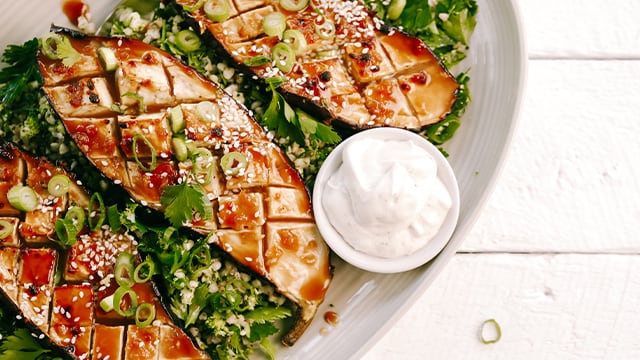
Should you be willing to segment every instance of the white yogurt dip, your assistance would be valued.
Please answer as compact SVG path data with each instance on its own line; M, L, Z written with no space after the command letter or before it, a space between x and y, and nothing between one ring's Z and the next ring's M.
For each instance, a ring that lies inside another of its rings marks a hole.
M411 141L405 141L362 138L345 145L342 155L342 162L337 171L328 179L322 200L322 206L330 223L341 236L356 250L374 256L385 258L396 258L411 254L423 247L435 236L443 223L452 204L451 196L437 175L438 169L435 159L425 150Z

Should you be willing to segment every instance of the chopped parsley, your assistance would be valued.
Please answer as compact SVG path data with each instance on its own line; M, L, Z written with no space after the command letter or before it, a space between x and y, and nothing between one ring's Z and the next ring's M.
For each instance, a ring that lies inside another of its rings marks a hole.
M198 214L203 220L211 220L213 216L212 204L203 188L196 184L190 184L184 182L181 184L167 186L163 191L161 198L161 204L166 207L164 212L166 217L174 227L179 227L188 222L192 221L194 217L194 212Z

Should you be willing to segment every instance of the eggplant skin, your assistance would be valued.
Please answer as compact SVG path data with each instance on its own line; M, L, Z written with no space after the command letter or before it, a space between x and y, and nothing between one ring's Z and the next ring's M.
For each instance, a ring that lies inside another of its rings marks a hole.
M309 194L300 176L278 145L272 142L264 129L250 116L249 111L214 83L165 52L140 41L129 39L73 35L68 37L72 46L79 52L79 60L68 66L57 59L51 59L41 52L38 61L43 80L43 90L71 137L94 166L113 182L122 186L134 200L148 207L168 214L164 189L181 185L198 185L211 202L211 218L196 216L188 222L180 220L178 224L204 235L212 235L212 241L236 261L271 282L279 292L299 308L291 333L284 335L283 342L291 346L310 324L323 300L332 278L329 250L315 224ZM115 70L107 70L101 64L97 49L111 52L116 60ZM188 157L178 156L175 141L183 141L192 147ZM206 171L197 169L196 154L208 154ZM73 34L64 29L55 28L59 35ZM232 169L223 161L227 158L236 159L232 161ZM174 124L179 117L180 127Z
M283 76L290 80L278 89L287 99L325 122L358 130L381 126L389 126L418 131L445 118L450 112L457 98L459 85L443 63L423 41L379 20L360 0L328 0L316 1L299 11L285 11L277 1L261 0L247 2L235 1L229 18L219 22L211 20L205 13L203 8L195 6L197 0L175 0L193 20L193 25L209 38L245 71L264 79L276 76ZM248 66L247 62L257 56L272 57L272 49L282 41L278 37L265 34L260 19L273 12L280 12L285 16L287 29L300 31L306 41L306 48L299 51L291 68L279 66L276 59L266 65ZM328 23L334 24L334 36L323 36L316 26Z

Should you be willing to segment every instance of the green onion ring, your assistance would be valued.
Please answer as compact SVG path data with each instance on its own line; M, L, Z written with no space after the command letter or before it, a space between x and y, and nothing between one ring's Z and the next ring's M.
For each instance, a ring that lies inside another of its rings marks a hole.
M133 255L127 252L122 252L117 258L115 263L114 276L116 281L121 287L130 288L135 284L134 275L134 262L135 260Z
M155 273L155 264L150 258L146 258L144 261L137 265L133 273L133 280L137 283L144 283L150 280Z
M207 0L204 5L204 11L207 17L211 20L215 22L221 22L229 18L231 14L231 9L227 1L229 0Z
M307 7L309 0L280 0L280 6L286 10L289 11L298 11L302 10Z
M329 19L325 19L325 21L321 23L315 23L315 31L318 36L322 39L324 40L328 40L334 37L335 35L336 30L335 25L333 21Z
M193 31L187 29L179 31L175 38L177 47L185 53L189 53L198 50L201 46L201 41L197 34Z
M488 319L482 323L481 330L481 339L484 345L485 344L491 344L495 343L499 341L501 337L501 328L500 326L495 319ZM491 339L487 339L484 335L484 331L488 324L492 324L493 325L496 332L496 334L495 338Z
M183 9L189 12L192 12L198 10L203 4L203 0L199 0L197 3L192 6L183 6Z
M395 20L399 18L403 11L406 5L406 0L391 0L390 4L388 5L387 12L387 18L390 20Z
M70 206L67 211L64 219L71 222L76 228L79 233L83 229L86 216L85 217L85 212L83 208L79 206Z
M155 307L150 303L143 303L138 306L135 311L135 322L138 327L143 328L150 325L154 321L156 313Z
M284 31L283 36L283 42L288 43L297 55L304 52L307 46L307 42L305 36L301 31L293 29L289 29Z
M269 36L277 36L281 38L287 26L286 21L285 15L280 12L273 12L264 16L262 20L262 28L265 34Z
M89 227L92 231L98 230L103 224L106 217L106 212L104 202L102 196L98 193L93 193L90 199L88 207L88 213L89 215L87 220ZM98 208L99 214L95 214L93 208L96 201L98 204ZM97 219L95 223L93 221L96 217Z
M452 138L456 131L460 126L460 120L454 117L450 117L443 120L427 127L426 132L427 137L434 143L438 145L442 144Z
M76 237L78 233L78 230L76 226L71 220L63 219L57 219L54 226L57 238L60 244L64 246L70 246L76 243Z
M12 223L5 219L0 219L0 239L4 239L6 238L13 233L14 229L14 225Z
M134 159L140 168L145 171L153 171L157 164L157 156L156 151L153 147L151 143L144 135L140 134L135 134L133 138L132 148ZM148 167L141 162L138 157L138 153L137 149L138 145L138 140L141 139L144 143L150 150L151 154L151 162Z
M7 193L7 199L11 206L17 209L25 212L29 212L33 211L37 208L40 203L39 197L36 193L31 187L23 185L13 185Z
M272 47L272 58L277 68L286 73L291 71L296 60L295 53L291 46L288 43L281 42Z
M99 304L102 310L106 313L112 311L114 308L114 294L112 294L102 299Z
M136 99L138 103L138 112L140 113L144 113L146 108L144 101L144 97L136 93L131 92L127 92L127 93L121 95L121 99L123 97L130 97Z
M239 174L240 170L245 169L247 166L248 161L245 155L237 151L233 151L226 154L221 158L220 163L222 169L225 175L235 175Z
M136 292L129 288L119 287L114 293L113 305L115 312L124 317L129 317L134 315L137 307L138 307L138 300ZM123 310L122 308L123 302L124 297L128 295L130 299L129 307Z
M68 176L63 174L58 174L51 177L48 182L47 189L50 195L57 197L60 197L66 194L71 188L72 183Z
M182 107L178 105L174 107L169 110L169 117L171 124L171 128L174 134L179 132L185 129L186 124L184 118Z

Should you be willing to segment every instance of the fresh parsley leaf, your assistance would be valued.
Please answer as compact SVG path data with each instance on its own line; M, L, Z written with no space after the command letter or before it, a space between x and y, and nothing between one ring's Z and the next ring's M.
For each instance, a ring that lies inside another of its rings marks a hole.
M251 329L249 338L247 339L251 342L256 342L269 336L275 334L279 331L277 327L272 323L268 322L260 323L254 322L249 329Z
M274 89L272 92L272 98L269 106L263 115L262 120L266 127L276 132L279 137L288 137L300 144L304 144L304 135L301 130L297 125L297 118L294 111L279 92Z
M24 328L17 328L14 333L4 338L4 339L0 345L0 360L12 360L16 359L25 360L36 360L42 355L51 352L51 350L43 348L41 344L37 342L35 338L31 335L30 331Z
M165 215L172 225L176 227L180 227L185 223L193 220L194 212L197 212L204 220L211 220L213 216L212 204L203 188L195 184L188 184L185 182L181 184L167 186L163 191L161 198L161 203L165 208Z
M21 45L9 45L4 52L2 56L2 61L8 65L0 70L0 84L3 84L0 90L0 98L4 106L10 106L26 91L32 90L28 83L35 81L39 84L41 80L37 62L38 43L38 39L34 38Z
M302 131L307 134L327 144L337 144L342 140L339 134L334 131L333 128L313 118L309 115L300 109L296 109L296 114L298 118L298 122Z
M245 318L251 319L259 323L271 322L277 320L284 319L292 316L291 310L287 308L283 307L262 307L251 311L245 315Z
M264 338L260 343L260 348L263 353L264 353L268 360L273 360L275 359L277 354L277 350L276 349L268 338Z

